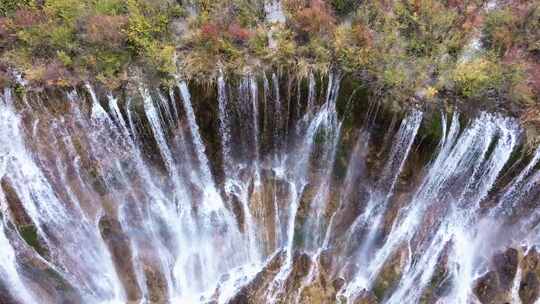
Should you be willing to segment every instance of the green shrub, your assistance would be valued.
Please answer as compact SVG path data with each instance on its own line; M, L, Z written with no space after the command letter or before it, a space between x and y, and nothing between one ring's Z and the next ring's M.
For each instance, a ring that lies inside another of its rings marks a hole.
M92 4L94 10L97 14L110 15L119 15L127 13L127 8L125 4L125 1L119 0L94 0Z
M46 0L44 6L44 10L49 16L54 18L58 18L62 21L69 23L73 23L84 13L87 8L84 1L77 0Z
M4 0L0 1L0 16L8 16L12 15L15 11L31 4L33 0Z
M489 48L496 51L498 54L503 55L512 45L514 41L514 34L517 30L515 17L512 13L511 9L507 8L500 10L494 10L487 15L484 25L483 32L483 42Z
M331 0L331 5L338 16L345 16L355 12L356 8L357 9L361 2L357 0Z
M454 71L453 80L455 81L456 87L459 93L466 97L473 97L485 94L488 89L496 89L502 85L503 77L503 72L500 66L487 58L480 57L470 61L459 63Z

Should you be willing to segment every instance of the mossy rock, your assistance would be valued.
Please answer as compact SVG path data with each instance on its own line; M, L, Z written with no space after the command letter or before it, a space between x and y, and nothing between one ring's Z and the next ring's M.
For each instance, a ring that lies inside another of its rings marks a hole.
M24 241L41 255L43 256L47 254L48 250L46 248L43 244L38 234L38 231L35 225L24 225L22 226L18 226L17 228L19 232L20 235Z

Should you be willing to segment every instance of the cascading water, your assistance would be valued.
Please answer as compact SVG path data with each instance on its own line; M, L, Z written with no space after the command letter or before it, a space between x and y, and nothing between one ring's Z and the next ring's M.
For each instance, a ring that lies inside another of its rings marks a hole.
M89 83L80 91L71 91L63 97L37 93L25 95L21 102L5 89L0 106L0 303L363 303L476 303L484 296L478 287L494 273L500 290L495 296L509 302L524 301L532 270L524 260L533 258L538 241L540 165L540 148L516 160L523 133L517 120L483 112L467 118L456 111L448 122L445 113L433 117L420 109L412 109L387 127L382 116L365 117L366 125L351 124L340 111L341 75L331 72L320 89L313 73L298 81L293 93L280 91L281 73L262 74L260 78L254 74L234 80L219 74L215 89L214 111L198 105L199 98L185 81L179 79L176 88L165 93L141 85L140 89L123 100L111 94L99 95ZM501 272L494 260L512 261L510 248L528 248L517 255L518 264L513 271ZM426 144L426 129L439 132L434 141Z

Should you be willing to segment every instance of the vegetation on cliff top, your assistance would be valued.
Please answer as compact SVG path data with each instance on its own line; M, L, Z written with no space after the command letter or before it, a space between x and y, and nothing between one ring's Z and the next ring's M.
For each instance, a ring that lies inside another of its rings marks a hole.
M13 71L21 74L31 87L72 86L87 80L98 81L110 89L121 87L135 70L140 69L149 77L167 84L176 73L188 78L208 79L215 76L219 69L232 73L241 73L266 67L293 69L304 75L310 71L323 72L336 68L358 78L376 95L406 101L413 99L429 101L447 95L469 100L509 101L523 109L524 120L533 121L538 120L540 80L540 1L509 0L494 6L486 0L393 0L389 1L319 0L283 0L280 4L283 14L271 18L270 1L258 0L91 0L5 0L0 6L0 84L13 83Z

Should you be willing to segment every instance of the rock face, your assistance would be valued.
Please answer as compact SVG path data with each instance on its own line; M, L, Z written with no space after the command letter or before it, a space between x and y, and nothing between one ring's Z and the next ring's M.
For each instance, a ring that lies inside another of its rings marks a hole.
M377 304L380 302L376 299L378 298L371 292L366 290L364 290L360 292L355 299L354 298L353 304Z
M521 283L519 287L519 296L523 304L534 304L539 299L540 295L540 254L534 246L527 253L524 257L521 264L522 272Z
M500 304L509 303L511 300L511 289L513 285L519 265L519 253L517 249L510 248L505 251L497 254L492 259L492 270L487 273L479 279L477 281L474 291L481 303L486 304Z
M486 304L493 304L504 303L507 297L501 289L500 282L496 272L494 271L490 271L479 279L476 284L474 291L477 297L481 303ZM500 298L504 296L504 299Z
M339 291L345 286L345 280L341 277L335 277L334 258L335 253L330 250L323 250L320 254L318 258L313 265L313 269L310 270L311 274L307 279L303 287L300 291L299 298L300 299L299 303L314 303L318 304L331 303L335 302Z
M249 204L250 210L256 224L264 228L261 236L264 240L264 251L265 255L270 255L275 251L283 240L285 231L281 231L277 223L288 220L288 213L285 213L286 207L286 202L290 201L291 193L291 185L286 180L279 177L276 173L271 170L261 170L260 175L260 181L258 185L254 180L250 186Z
M511 287L516 275L519 264L519 254L518 250L513 248L508 248L504 253L500 253L494 256L493 261L496 271L498 275L500 285L503 290L510 290Z
M373 288L373 293L379 300L383 300L387 295L389 295L396 286L402 274L403 266L406 261L408 257L408 252L406 247L403 247L397 251L383 267L380 272L374 283Z
M110 250L114 262L117 269L117 273L122 274L121 279L127 294L127 299L132 302L138 302L142 297L142 293L137 282L135 271L133 268L133 259L129 239L123 232L120 224L117 220L110 217L102 217L100 220L99 225L102 236ZM154 299L159 299L159 296L154 295ZM152 282L152 278L148 278L150 284Z
M285 252L281 251L270 258L265 267L256 275L254 279L244 286L233 298L229 300L228 304L255 304L264 303L260 300L264 298L270 284L279 272L283 264L286 257Z

